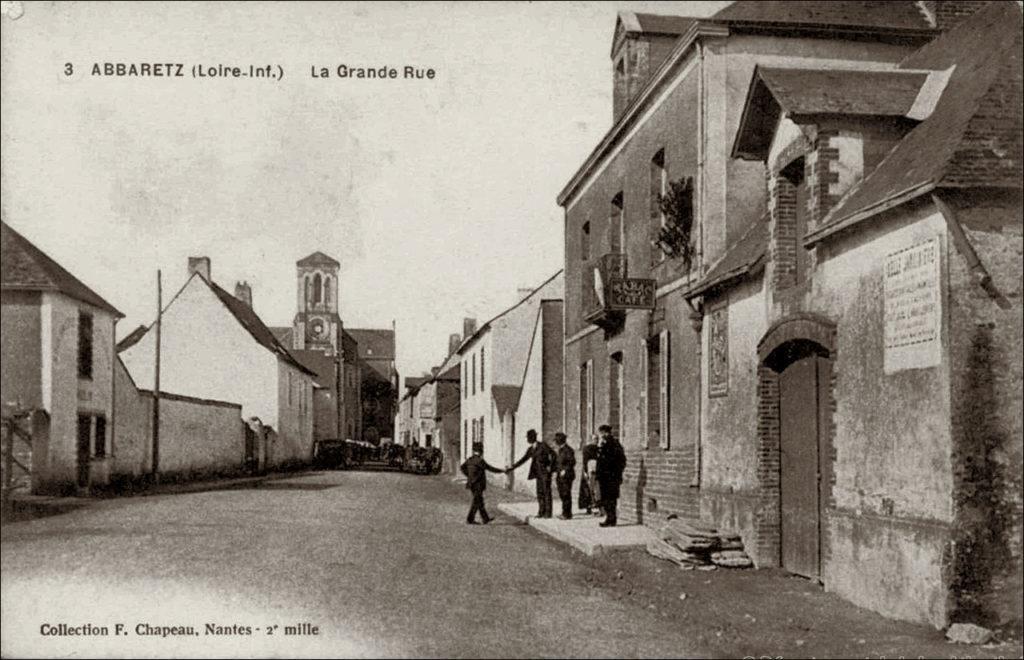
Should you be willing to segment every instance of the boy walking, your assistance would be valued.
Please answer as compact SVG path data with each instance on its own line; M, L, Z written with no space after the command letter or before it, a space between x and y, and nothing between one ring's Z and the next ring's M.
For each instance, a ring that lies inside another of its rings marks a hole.
M504 473L504 470L497 469L487 463L482 457L483 449L482 443L472 443L472 454L462 465L460 469L467 478L466 488L470 490L472 497L472 503L467 518L467 524L476 524L476 513L480 513L483 524L488 524L492 519L486 511L483 496L486 486L486 471L497 473Z

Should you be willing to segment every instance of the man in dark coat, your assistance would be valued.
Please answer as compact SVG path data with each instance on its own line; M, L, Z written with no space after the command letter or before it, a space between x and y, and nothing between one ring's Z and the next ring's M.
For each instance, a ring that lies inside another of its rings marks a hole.
M542 441L538 442L536 430L529 429L526 438L529 446L522 458L506 470L510 473L530 459L531 461L527 479L536 481L536 493L539 507L538 518L552 518L552 507L551 479L555 461L554 453L548 445Z
M576 463L575 452L567 443L565 433L555 433L554 440L556 447L556 468L555 479L562 507L561 519L567 520L572 518L572 485L575 478L575 467Z
M489 523L492 519L486 511L483 496L486 486L486 471L497 473L505 472L490 465L482 458L483 448L482 443L472 443L472 455L461 465L461 471L467 478L466 488L472 492L472 503L467 518L467 524L476 524L476 513L480 512L483 524Z
M602 425L599 429L601 440L598 451L596 475L601 493L601 504L606 514L606 519L599 525L603 527L615 526L617 522L617 506L626 460L625 452L618 440L612 433L610 425Z

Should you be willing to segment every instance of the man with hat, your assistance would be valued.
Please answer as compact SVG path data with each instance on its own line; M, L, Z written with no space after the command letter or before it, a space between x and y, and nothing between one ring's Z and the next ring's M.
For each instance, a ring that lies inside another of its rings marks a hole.
M599 432L601 439L598 450L596 469L596 475L601 494L601 504L607 517L599 526L603 527L617 526L617 501L619 497L622 478L626 463L626 456L622 446L612 432L612 427L606 424L599 427Z
M488 524L492 519L486 511L483 496L486 486L486 472L503 473L504 471L490 465L482 458L483 448L483 443L475 442L472 446L472 455L461 465L461 471L467 478L466 488L472 492L472 503L467 518L467 524L476 524L476 513L480 513L483 524Z
M544 441L538 441L537 434L534 429L529 429L526 435L526 439L529 446L524 456L506 471L511 472L531 459L528 476L528 480L536 480L536 493L539 507L538 518L551 518L553 505L551 487L551 480L555 462L555 456L553 451Z

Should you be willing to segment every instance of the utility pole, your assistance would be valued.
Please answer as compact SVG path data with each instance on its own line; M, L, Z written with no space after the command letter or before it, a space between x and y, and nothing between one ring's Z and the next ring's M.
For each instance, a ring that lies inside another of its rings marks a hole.
M344 397L342 372L343 370L343 356L340 346L334 358L335 382L336 432L335 437L338 439L344 439L343 432L343 416L346 402Z
M160 425L160 386L161 352L162 299L162 283L161 272L158 268L157 275L157 304L158 310L155 328L155 363L153 393L152 440L152 475L154 483L159 482L159 447Z

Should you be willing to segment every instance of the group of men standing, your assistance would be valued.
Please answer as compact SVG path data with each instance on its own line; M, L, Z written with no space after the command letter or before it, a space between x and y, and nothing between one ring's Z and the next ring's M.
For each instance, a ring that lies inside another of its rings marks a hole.
M495 468L484 461L482 443L473 443L473 455L460 467L467 478L467 487L474 496L467 520L467 524L476 524L476 514L480 513L483 523L487 524L491 519L484 506L483 493L486 487L486 471L508 474L530 460L528 479L535 481L539 509L537 518L551 518L553 514L552 478L555 483L561 502L561 513L559 518L567 520L573 518L572 489L576 476L576 452L568 445L566 434L558 432L554 436L554 448L538 438L535 429L527 432L528 448L522 458L504 470ZM601 425L597 442L591 441L582 447L583 463L579 505L589 513L595 510L604 513L605 519L599 526L608 527L617 525L617 505L626 459L624 450L609 425Z

